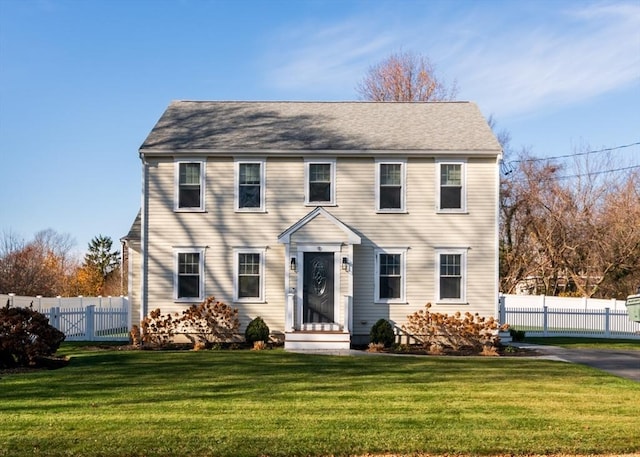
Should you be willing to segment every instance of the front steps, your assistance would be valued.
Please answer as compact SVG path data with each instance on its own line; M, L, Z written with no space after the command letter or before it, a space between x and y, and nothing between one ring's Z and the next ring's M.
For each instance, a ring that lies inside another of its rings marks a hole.
M298 331L285 333L285 350L298 351L340 351L349 350L351 342L349 333L340 331L308 331Z

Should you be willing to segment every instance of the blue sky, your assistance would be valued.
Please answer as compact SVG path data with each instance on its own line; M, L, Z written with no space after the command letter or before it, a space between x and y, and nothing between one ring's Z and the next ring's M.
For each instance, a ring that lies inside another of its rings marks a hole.
M171 100L358 100L355 87L369 67L398 49L427 55L445 80L458 82L458 99L476 101L485 115L494 115L499 128L509 130L514 148L528 147L535 156L567 155L581 148L600 149L640 142L640 1L530 1L466 0L436 1L333 0L315 1L293 0L253 1L159 0L0 0L0 233L10 232L26 239L47 227L74 237L77 251L83 254L90 239L100 233L116 240L126 234L140 205L141 173L137 149ZM640 146L619 150L626 164L640 165Z

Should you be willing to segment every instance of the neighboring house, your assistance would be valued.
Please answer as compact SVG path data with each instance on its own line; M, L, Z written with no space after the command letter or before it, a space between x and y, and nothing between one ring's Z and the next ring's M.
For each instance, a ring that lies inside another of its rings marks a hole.
M434 311L450 313L470 311L485 316L496 315L498 299L498 195L501 148L477 106L468 102L412 103L343 102L231 102L179 101L171 103L139 150L142 166L142 208L130 233L123 240L129 250L130 296L135 310L141 318L157 307L164 312L179 311L211 295L238 309L243 328L252 319L261 315L272 331L285 337L285 348L347 348L354 343L366 343L372 325L381 317L401 326L409 315L431 301Z

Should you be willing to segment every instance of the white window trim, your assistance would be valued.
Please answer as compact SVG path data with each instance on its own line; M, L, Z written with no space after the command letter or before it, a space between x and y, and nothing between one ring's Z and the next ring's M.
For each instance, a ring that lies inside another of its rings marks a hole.
M236 158L234 161L234 204L236 212L266 212L266 204L265 200L266 190L266 159L262 158L256 159L244 159ZM260 164L260 207L252 208L241 208L239 205L240 173L240 164Z
M466 159L447 160L443 159L436 160L436 211L439 213L467 213L467 183L466 174L467 163ZM441 209L441 165L461 165L461 180L462 184L461 195L461 208L455 208L453 209L449 208Z
M336 206L336 189L337 185L336 178L336 159L334 158L323 159L317 158L312 159L305 159L305 172L304 178L305 184L305 205L310 206ZM310 176L309 169L311 164L330 164L331 175L330 202L320 201L310 201L309 198L310 193L309 190L309 180Z
M174 277L173 284L173 297L176 302L192 303L193 302L200 302L204 300L205 292L205 256L206 248L202 247L173 247L174 267L173 275ZM186 253L199 253L199 290L200 294L199 297L178 297L178 293L179 267L178 263L179 255Z
M233 300L234 302L249 303L265 303L265 276L266 254L266 248L264 247L257 248L247 247L242 247L233 249ZM239 254L260 254L260 266L259 289L259 297L239 297Z
M440 248L435 250L435 303L440 304L467 304L467 275L468 277L467 268L467 258L468 248ZM440 256L446 254L461 255L461 297L456 299L443 299L440 295Z
M206 160L198 159L175 159L174 183L174 212L204 212L206 207L205 204L205 197L206 193L205 189L206 177ZM180 164L184 163L196 163L200 164L200 206L192 208L183 208L179 206L180 176Z
M374 284L375 288L374 297L374 303L406 303L406 272L407 270L406 265L408 248L379 248L374 250ZM401 269L401 292L399 298L380 298L380 254L401 254L401 260L400 265Z
M406 159L398 160L390 160L376 159L375 189L376 209L377 213L407 213L406 204L406 187L407 161ZM401 204L400 208L380 208L381 165L383 164L401 164Z

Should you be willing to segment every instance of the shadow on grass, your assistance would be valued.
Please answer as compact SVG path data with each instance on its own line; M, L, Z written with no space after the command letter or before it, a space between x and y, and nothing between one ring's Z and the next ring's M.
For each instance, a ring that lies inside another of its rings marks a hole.
M60 370L11 375L0 379L0 443L4 438L18 456L38 445L50 455L218 455L222 456L289 455L350 455L371 452L431 450L472 454L512 450L566 450L569 437L553 430L574 430L583 417L589 417L589 435L596 431L598 440L608 439L615 449L625 449L628 429L636 424L634 407L625 403L640 393L635 384L583 367L556 362L512 358L412 357L350 357L289 353L281 350L253 351L85 351L77 348L68 367ZM599 400L589 403L586 396L597 387ZM585 410L567 416L569 406ZM530 444L533 429L541 436ZM619 424L611 424L610 417L615 412Z

